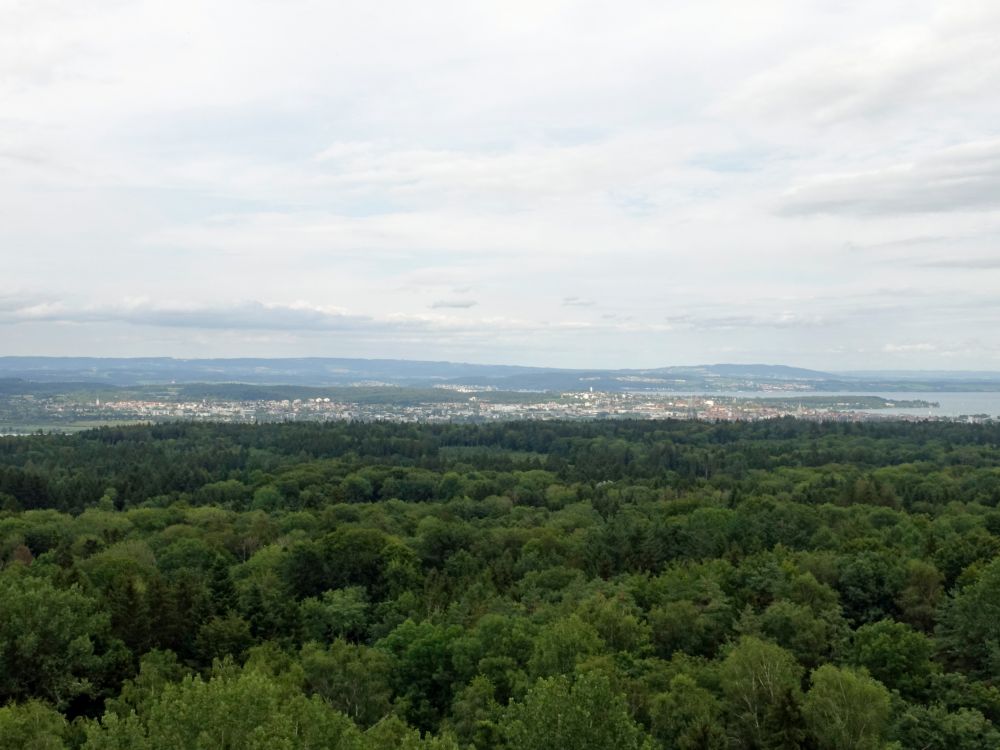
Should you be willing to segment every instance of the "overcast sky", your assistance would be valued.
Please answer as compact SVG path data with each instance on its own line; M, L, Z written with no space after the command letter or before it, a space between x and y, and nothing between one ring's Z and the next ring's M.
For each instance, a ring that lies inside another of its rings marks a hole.
M1000 3L995 0L614 2L194 0L0 0L0 354L231 356L368 356L567 366L634 366L757 361L830 368L1000 369Z

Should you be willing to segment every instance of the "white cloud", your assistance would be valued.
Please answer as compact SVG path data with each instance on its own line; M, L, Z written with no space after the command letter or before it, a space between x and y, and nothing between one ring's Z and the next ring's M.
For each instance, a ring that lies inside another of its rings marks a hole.
M934 344L930 343L901 343L897 344L889 343L883 346L882 350L887 353L895 353L932 352L937 351L938 347Z
M444 300L438 300L429 305L433 309L468 309L474 307L478 303L474 300L464 299L446 299Z
M303 301L288 304L250 300L208 305L152 302L145 299L124 299L112 304L81 305L66 301L48 299L8 297L0 299L0 323L17 324L49 322L63 324L122 323L131 325L186 329L237 331L308 331L361 332L391 336L396 333L414 332L452 334L482 330L498 329L523 333L544 329L576 329L593 327L585 322L569 321L553 324L508 317L457 317L445 314L387 314L372 316L352 313L338 307L313 304ZM435 309L470 309L477 304L472 300L441 300L429 306Z
M1000 7L990 0L968 0L956 3L928 5L916 3L896 4L898 23L875 31L860 25L850 39L826 42L794 55L747 80L728 104L772 116L778 114L816 125L830 125L850 120L893 119L929 110L946 122L949 108L967 106L968 98L1000 85Z
M1000 225L1000 97L1000 9L990 0L785 3L779 0L596 4L507 2L327 3L311 0L48 2L0 1L0 351L8 353L158 353L269 352L445 357L571 365L651 365L741 357L829 368L929 361L970 368L997 350L995 289ZM945 342L960 338L980 344L913 352L885 349L884 342Z
M787 196L781 210L787 214L830 213L850 213L866 215L924 213L970 210L1000 211L1000 139L963 144L934 153L919 161L851 174L821 176L793 189Z

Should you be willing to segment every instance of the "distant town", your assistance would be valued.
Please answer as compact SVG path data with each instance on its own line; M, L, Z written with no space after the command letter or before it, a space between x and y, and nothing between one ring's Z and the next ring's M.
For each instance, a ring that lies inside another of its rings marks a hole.
M74 431L100 425L139 422L194 421L244 423L300 421L385 421L423 423L486 422L505 420L656 419L690 419L716 421L753 421L789 417L821 421L866 421L890 418L889 410L902 408L921 411L919 415L890 413L893 419L981 422L993 419L988 415L935 416L936 403L919 400L892 401L876 396L834 396L830 395L745 397L596 391L590 389L557 393L513 393L469 386L447 386L420 391L386 386L371 386L361 389L339 388L326 395L280 398L226 397L226 388L217 394L198 398L185 397L183 390L155 396L130 393L127 397L72 393L39 394L29 393L8 394L0 398L0 433L13 434L37 431Z

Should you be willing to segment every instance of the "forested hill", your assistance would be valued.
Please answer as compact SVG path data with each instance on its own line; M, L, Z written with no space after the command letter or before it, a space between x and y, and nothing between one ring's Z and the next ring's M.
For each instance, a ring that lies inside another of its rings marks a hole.
M781 420L755 423L643 422L518 422L493 425L315 424L236 425L170 424L0 440L0 746L31 748L557 748L981 750L1000 747L1000 426L938 423L824 424Z
M1000 371L917 371L833 373L775 364L713 364L632 369L598 368L572 369L507 365L490 365L437 361L331 358L247 358L219 359L40 357L0 356L0 387L5 380L21 393L28 382L41 393L51 392L52 384L95 387L128 387L158 385L247 385L315 387L350 387L379 385L424 388L444 385L506 391L572 391L592 388L599 391L691 391L720 393L736 391L903 392L937 391L1000 392Z

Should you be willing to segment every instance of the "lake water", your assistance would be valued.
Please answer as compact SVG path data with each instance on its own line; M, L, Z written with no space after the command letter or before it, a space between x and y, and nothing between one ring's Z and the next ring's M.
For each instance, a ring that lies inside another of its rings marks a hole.
M891 400L921 400L940 403L939 408L923 408L919 409L895 408L871 410L881 414L894 414L920 416L954 416L978 414L987 414L994 417L1000 415L1000 392L924 392L902 393L885 392L869 394L879 396Z
M660 395L687 396L752 399L767 398L778 398L790 400L800 397L806 399L813 397L880 397L890 401L911 400L920 400L940 404L938 408L896 408L856 410L886 415L935 416L956 417L961 415L986 414L995 417L1000 416L1000 392L890 392L826 391L804 392L781 392L741 391L714 393L703 391L698 393L692 392L661 392Z

